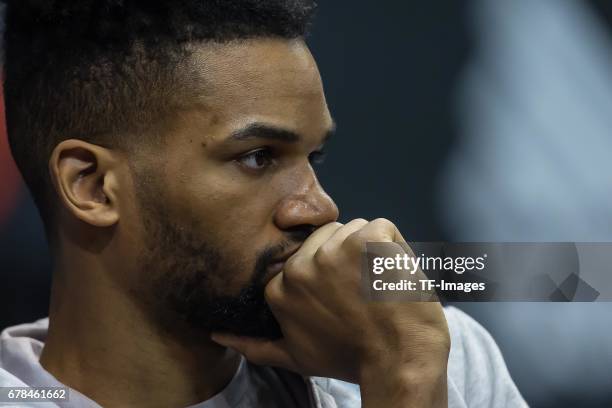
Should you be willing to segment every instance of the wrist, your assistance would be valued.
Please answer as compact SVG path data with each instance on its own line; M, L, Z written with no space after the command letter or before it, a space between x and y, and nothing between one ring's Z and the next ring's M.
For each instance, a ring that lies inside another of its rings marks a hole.
M447 361L448 355L444 358L433 358L423 361L400 364L383 364L381 359L379 364L364 366L360 373L359 382L361 389L363 407L376 407L380 406L393 407L420 407L447 407Z

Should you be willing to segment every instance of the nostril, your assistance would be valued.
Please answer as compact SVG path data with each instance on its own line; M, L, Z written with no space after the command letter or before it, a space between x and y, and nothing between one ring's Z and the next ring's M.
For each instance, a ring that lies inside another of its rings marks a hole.
M299 225L288 228L284 230L289 240L296 242L303 242L315 231L317 227L313 225L307 224L302 224L304 225Z

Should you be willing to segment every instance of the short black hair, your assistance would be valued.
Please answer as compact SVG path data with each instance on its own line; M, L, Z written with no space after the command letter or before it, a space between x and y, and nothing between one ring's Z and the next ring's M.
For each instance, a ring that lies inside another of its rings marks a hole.
M54 147L63 140L77 138L111 148L128 148L141 134L172 109L177 91L174 79L179 62L186 57L186 44L202 41L219 42L262 37L297 38L305 35L317 5L311 0L9 0L6 4L6 26L4 36L4 91L8 137L13 156L46 224L52 214L53 203L48 161Z

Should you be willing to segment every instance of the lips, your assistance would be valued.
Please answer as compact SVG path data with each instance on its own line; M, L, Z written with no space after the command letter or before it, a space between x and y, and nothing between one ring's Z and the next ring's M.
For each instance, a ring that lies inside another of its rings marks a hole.
M268 273L275 275L281 272L284 266L285 262L286 261L282 261L280 262L275 262L270 264L267 269L268 271Z
M274 263L277 263L282 262L283 264L293 255L298 251L301 246L300 244L293 249L292 250L287 252L282 256L271 261Z
M287 260L298 251L301 245L300 245L280 257L275 259L269 264L268 269L269 272L274 274L275 275L281 272Z

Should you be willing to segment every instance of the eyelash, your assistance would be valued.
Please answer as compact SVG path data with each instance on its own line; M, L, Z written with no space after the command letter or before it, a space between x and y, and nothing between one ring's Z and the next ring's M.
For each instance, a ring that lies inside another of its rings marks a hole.
M252 171L262 171L274 164L274 155L271 148L265 147L247 153L238 158L237 161L243 166ZM323 163L327 152L322 148L309 154L308 158L310 163L316 165ZM253 160L263 159L266 161L256 168L246 165L245 162L250 159L255 159Z
M242 165L246 167L250 170L259 171L264 169L262 168L266 168L273 164L273 160L272 153L271 149L267 148L261 148L247 153L238 158L237 161ZM264 159L266 162L259 168L252 168L244 163L249 159L253 159L255 160L260 159Z

